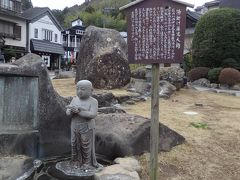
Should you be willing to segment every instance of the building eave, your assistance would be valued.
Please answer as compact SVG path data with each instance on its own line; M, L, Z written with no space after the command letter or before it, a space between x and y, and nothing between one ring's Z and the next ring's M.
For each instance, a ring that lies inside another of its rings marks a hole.
M124 10L137 4L146 0L137 0L135 1L134 1L119 8L120 11ZM194 8L194 5L189 3L183 2L185 1L175 0L171 0L174 2L185 5L186 6L192 8Z

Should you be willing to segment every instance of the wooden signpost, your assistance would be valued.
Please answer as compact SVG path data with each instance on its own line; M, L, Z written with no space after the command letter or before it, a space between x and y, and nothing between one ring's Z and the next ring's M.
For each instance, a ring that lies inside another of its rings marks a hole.
M158 180L158 157L159 135L159 63L181 63L183 59L184 41L186 18L186 7L193 7L193 5L177 0L136 0L120 8L120 10L124 10L126 13L128 25L128 59L130 64L152 64L152 79L151 114L150 148L150 176L151 180Z

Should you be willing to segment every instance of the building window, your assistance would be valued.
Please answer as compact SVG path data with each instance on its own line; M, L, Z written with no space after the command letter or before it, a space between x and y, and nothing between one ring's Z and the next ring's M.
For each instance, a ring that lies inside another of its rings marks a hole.
M35 28L34 31L34 38L38 38L38 29Z
M58 42L58 37L56 33L55 36L55 42Z
M4 21L0 21L0 36L1 36L5 38L12 38L17 40L21 40L21 26L19 26L19 25Z
M21 2L20 0L0 0L0 4L1 8L5 9L19 13L21 13L21 5L22 7Z
M76 34L78 34L83 35L84 33L84 31L80 30L76 30Z
M43 40L52 41L52 36L53 32L49 30L45 29L43 29Z
M1 32L3 36L5 34L9 35L13 35L13 32L14 24L9 22L1 21L0 22L0 34Z

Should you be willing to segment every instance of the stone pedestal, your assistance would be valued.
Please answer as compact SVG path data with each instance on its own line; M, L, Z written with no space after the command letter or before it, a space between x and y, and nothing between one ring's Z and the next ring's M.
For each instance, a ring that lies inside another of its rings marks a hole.
M57 179L62 180L94 180L94 174L87 175L83 175L79 176L77 174L75 175L68 175L63 172L62 171L57 169L56 166L51 166L48 170L48 174Z

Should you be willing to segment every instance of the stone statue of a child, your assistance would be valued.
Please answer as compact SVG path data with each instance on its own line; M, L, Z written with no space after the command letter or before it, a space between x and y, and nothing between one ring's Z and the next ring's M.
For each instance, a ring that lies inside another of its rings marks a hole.
M93 89L91 81L86 80L82 80L77 83L77 96L73 98L71 102L67 107L66 114L72 117L71 124L71 134L72 162L82 169L93 169L98 168L98 164L96 160L95 151L95 122L94 118L96 117L98 109L98 101L92 97L91 97Z

